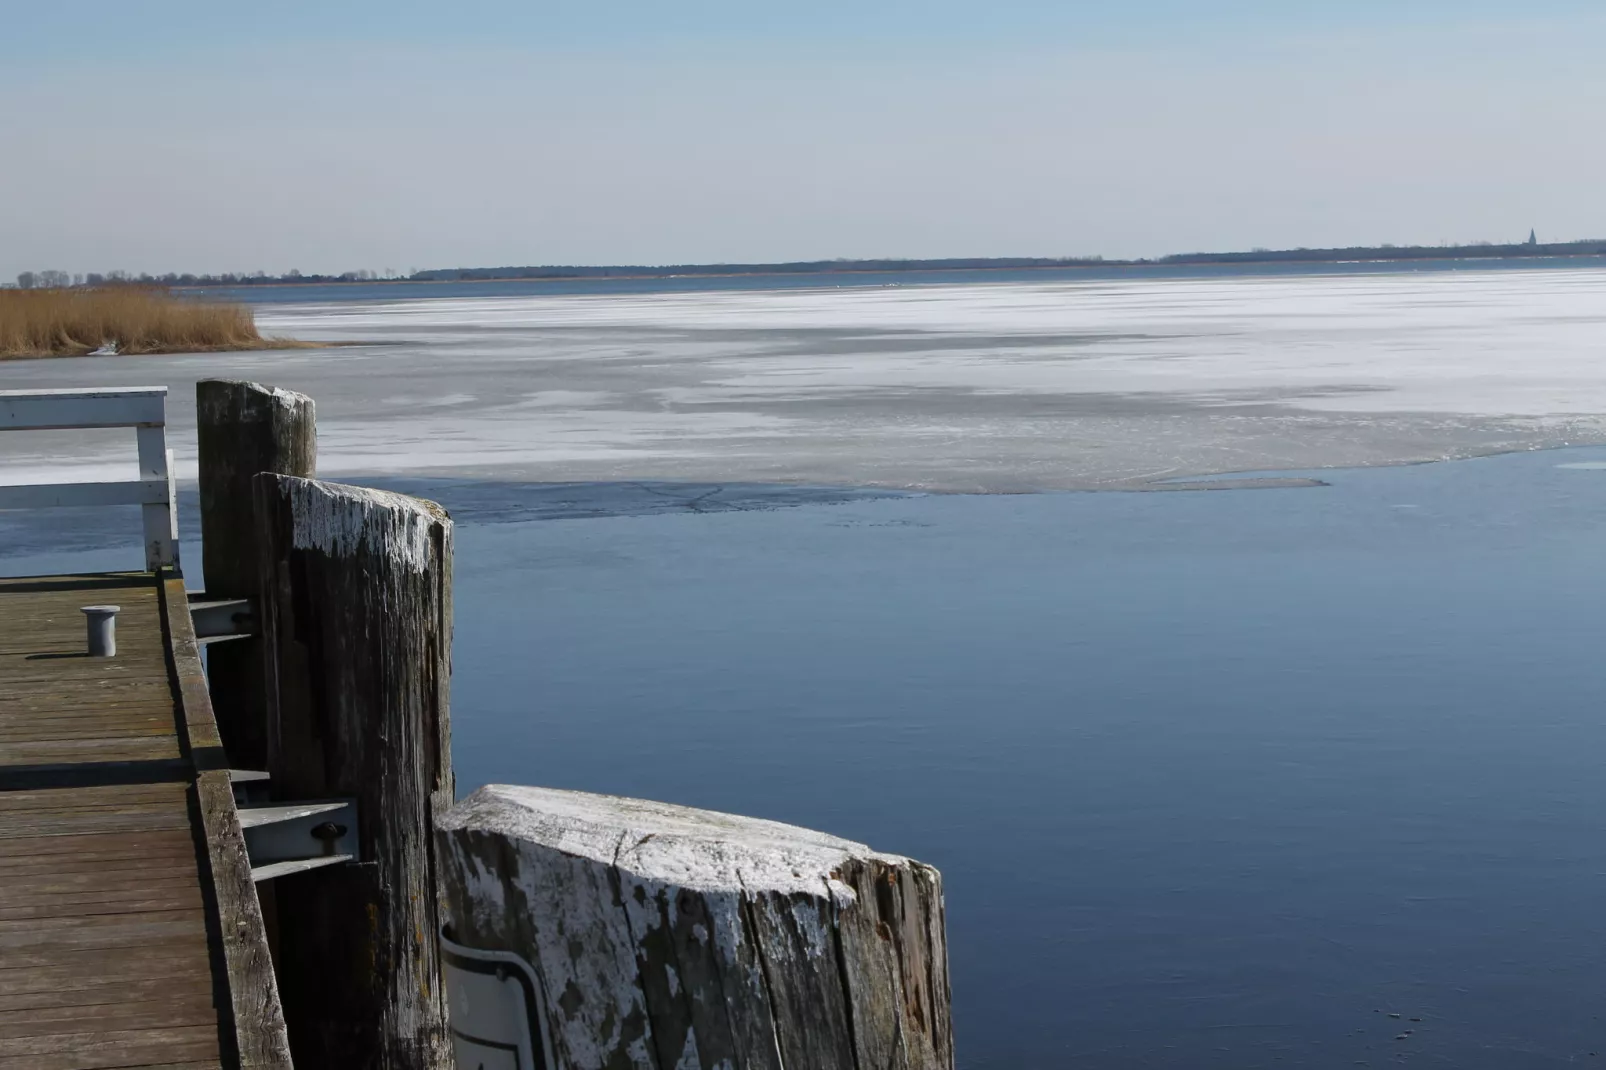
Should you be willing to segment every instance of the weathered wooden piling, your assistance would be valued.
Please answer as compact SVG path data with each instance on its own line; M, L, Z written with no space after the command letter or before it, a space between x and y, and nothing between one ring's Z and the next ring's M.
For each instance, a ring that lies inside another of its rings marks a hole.
M476 959L500 980L527 964L533 979L527 1042L550 1049L532 1065L560 1070L730 1070L881 1070L951 1070L953 1062L941 876L929 866L834 837L778 823L630 799L534 788L490 785L436 819L451 980L454 1035L461 1067L516 1039L496 1007L515 1007L474 971Z
M278 973L294 1057L298 1066L411 1070L451 1066L437 944L438 921L432 819L453 801L448 702L451 631L451 522L439 506L406 496L264 473L254 479L267 684L267 763L275 799L294 800L346 797L357 800L360 860L276 879L279 929Z
M440 507L411 497L311 480L316 441L311 400L250 382L198 383L205 576L209 598L253 601L261 637L216 643L207 656L225 746L210 747L206 775L222 784L224 766L266 768L279 811L311 806L356 824L356 859L344 862L351 838L324 816L294 833L324 842L323 856L271 855L251 876L272 882L278 940L274 965L292 1054L299 1067L448 1070L456 1047L461 1067L524 1066L554 1070L953 1070L941 877L927 865L823 834L766 821L648 802L533 788L489 787L453 808L449 710L452 600L452 524Z
M247 381L202 379L196 386L203 580L208 598L260 601L257 532L254 520L252 478L262 471L309 478L316 473L315 405L307 396ZM261 770L266 762L264 658L259 638L248 637L212 644L208 652L208 686L224 743L236 767Z

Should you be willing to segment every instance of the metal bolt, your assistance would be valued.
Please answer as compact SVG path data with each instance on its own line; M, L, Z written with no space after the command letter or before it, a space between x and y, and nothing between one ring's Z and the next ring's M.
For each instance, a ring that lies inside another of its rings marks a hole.
M347 831L346 826L331 822L325 822L314 827L311 831L311 835L322 842L323 848L323 854L327 856L335 854L336 841L345 835Z
M116 655L115 618L121 607L112 605L84 606L81 611L87 616L87 627L88 653L90 657L112 657Z

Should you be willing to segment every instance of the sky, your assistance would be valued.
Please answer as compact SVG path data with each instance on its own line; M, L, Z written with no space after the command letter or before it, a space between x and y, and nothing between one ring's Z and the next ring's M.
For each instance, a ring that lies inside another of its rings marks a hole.
M535 264L754 262L816 258L1059 255L1145 256L1199 250L1468 241L1606 237L1606 139L1597 135L1606 106L1606 14L1597 0L989 0L792 0L614 0L607 4L514 0L222 3L194 0L0 0L0 281L24 270L321 272Z

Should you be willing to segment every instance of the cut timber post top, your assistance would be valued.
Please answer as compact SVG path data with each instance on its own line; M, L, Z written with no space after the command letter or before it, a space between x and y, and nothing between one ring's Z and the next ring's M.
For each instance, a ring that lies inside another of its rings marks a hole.
M451 941L477 951L516 955L531 966L543 992L537 1009L553 1070L612 1068L878 1070L949 1070L953 1065L941 876L930 866L817 832L768 821L631 799L546 789L492 785L482 789L436 819L440 876Z

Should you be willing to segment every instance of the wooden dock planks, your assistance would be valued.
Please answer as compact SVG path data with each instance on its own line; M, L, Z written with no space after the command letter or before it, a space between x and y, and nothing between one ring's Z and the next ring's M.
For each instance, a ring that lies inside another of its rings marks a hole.
M266 962L266 948L233 803L211 734L211 708L187 708L200 669L181 578L140 574L0 580L0 1069L9 1070L112 1070L125 1067L289 1067L272 1040L262 1043L263 1022L239 1022L241 995L231 988L243 950ZM85 625L81 605L119 604L116 658L85 657ZM207 770L196 770L200 749L207 753ZM260 990L244 996L262 1003Z
M109 575L96 577L56 577L0 581L0 768L100 762L172 761L180 758L157 586L150 575ZM114 659L92 659L86 656L85 621L79 607L95 604L121 605L117 628L118 654Z
M206 1065L223 1066L213 953L190 813L190 785L180 782L0 793L0 1067L36 1070L131 1066L199 1060Z

